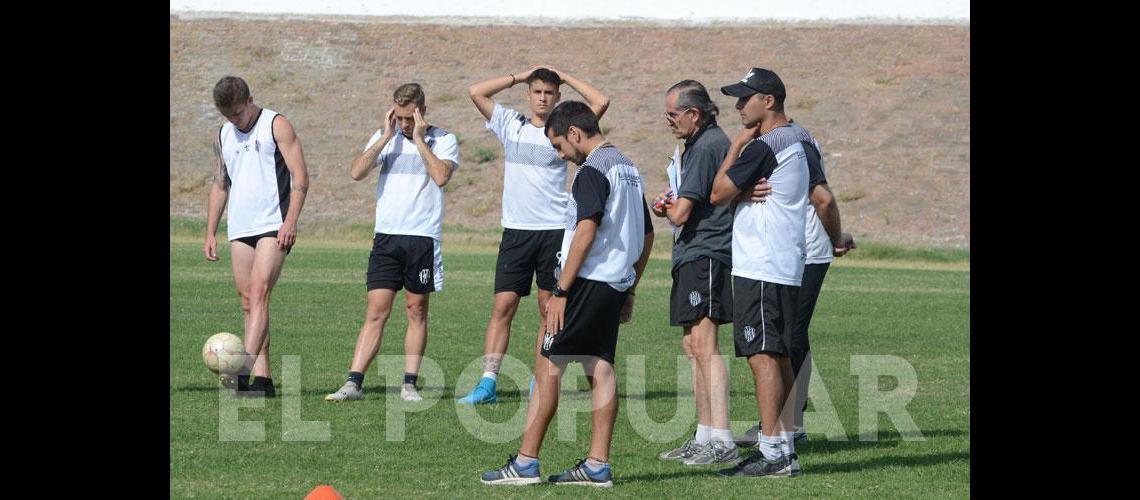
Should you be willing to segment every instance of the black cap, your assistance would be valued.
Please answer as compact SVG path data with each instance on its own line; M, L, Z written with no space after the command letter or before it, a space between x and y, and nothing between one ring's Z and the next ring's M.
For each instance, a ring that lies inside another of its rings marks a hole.
M759 93L786 97L786 92L784 84L777 74L771 70L753 67L748 74L737 83L721 87L721 92L726 95L739 98L746 97Z

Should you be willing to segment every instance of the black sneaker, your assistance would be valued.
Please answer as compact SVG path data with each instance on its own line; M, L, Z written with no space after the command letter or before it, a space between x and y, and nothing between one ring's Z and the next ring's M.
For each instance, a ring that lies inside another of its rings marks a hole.
M736 445L741 448L749 448L756 447L759 441L759 437L761 433L761 426L759 424L748 429L743 435L735 436L733 438ZM808 438L805 429L801 429L794 432L793 440L796 445L800 445L807 444Z
M266 382L255 381L249 384L247 390L240 390L235 391L235 395L240 397L257 398L261 397L268 398L276 398L276 391L271 379Z
M219 382L222 388L233 390L237 389L238 385L238 380L236 375L226 374L219 374Z
M761 425L758 424L748 429L743 435L738 436L734 436L734 441L737 447L744 448L752 448L757 446L761 432Z
M760 451L741 462L735 467L718 471L718 475L728 477L792 477L802 475L802 470L798 465L798 456L794 453L776 460L767 460Z

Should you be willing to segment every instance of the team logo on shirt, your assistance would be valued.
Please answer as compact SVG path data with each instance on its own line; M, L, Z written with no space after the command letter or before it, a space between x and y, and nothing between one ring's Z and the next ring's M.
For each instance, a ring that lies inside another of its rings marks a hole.
M419 279L422 284L427 284L430 277L430 271L426 268L419 271Z
M701 301L701 294L695 290L690 293L689 297L689 301L692 306L697 306Z
M744 337L746 342L750 343L754 340L756 336L756 332L753 326L745 326L743 330Z

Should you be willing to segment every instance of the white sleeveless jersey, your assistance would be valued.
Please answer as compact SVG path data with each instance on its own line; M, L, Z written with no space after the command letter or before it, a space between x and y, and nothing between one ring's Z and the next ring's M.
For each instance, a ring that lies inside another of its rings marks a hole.
M221 151L227 178L230 184L227 205L227 239L231 240L278 230L282 224L288 211L291 188L291 175L273 137L272 124L278 113L263 108L252 129L247 133L241 132L229 121L220 128Z

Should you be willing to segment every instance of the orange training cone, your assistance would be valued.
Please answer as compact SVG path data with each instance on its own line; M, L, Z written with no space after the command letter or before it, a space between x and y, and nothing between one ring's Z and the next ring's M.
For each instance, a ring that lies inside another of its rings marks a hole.
M344 500L344 497L331 486L329 485L319 485L310 492L303 500Z

